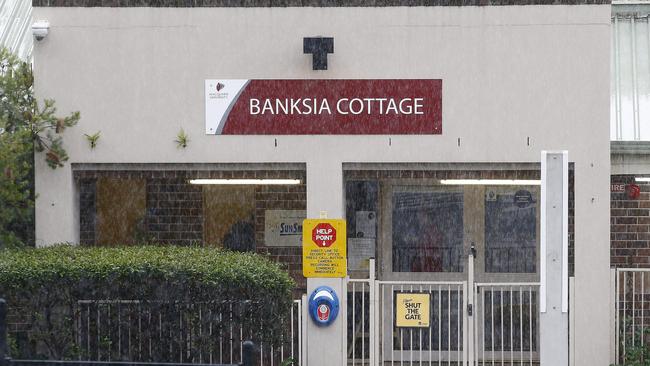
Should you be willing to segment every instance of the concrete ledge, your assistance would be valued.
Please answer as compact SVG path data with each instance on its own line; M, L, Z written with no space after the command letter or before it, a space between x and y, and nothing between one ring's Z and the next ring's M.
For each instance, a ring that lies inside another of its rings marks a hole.
M611 0L32 0L33 7L386 7L405 6L409 7L418 6L495 6L520 5L580 5L611 4Z
M611 141L610 153L613 155L650 155L650 141Z

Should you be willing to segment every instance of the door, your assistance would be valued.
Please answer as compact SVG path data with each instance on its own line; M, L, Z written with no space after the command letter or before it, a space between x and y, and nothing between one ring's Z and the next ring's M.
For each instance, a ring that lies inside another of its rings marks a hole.
M379 295L382 306L382 356L385 361L461 361L471 350L482 360L517 360L535 357L537 339L536 300L538 275L539 239L539 183L497 180L396 179L381 181L381 203L380 232L378 244L378 276L380 284ZM429 326L416 328L398 327L392 319L396 304L396 294L405 292L430 294ZM472 312L476 315L472 324L466 324L467 298L473 293L476 299ZM468 270L468 256L473 248L475 252L473 271ZM473 329L473 340L466 340L465 333L470 325Z

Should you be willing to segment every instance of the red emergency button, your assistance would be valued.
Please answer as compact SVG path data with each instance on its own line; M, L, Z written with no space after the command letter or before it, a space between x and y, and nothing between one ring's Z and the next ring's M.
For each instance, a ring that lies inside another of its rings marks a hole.
M319 304L317 311L319 320L323 321L327 321L329 319L330 313L330 308L325 304L321 304L320 306Z

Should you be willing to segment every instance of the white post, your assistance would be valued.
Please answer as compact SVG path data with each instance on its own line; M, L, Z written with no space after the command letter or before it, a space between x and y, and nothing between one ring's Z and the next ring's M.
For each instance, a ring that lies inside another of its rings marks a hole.
M467 283L464 287L465 293L465 297L467 300L467 307L463 310L466 315L463 326L466 335L463 341L463 347L465 356L464 359L465 360L464 365L474 365L475 349L476 345L474 341L474 318L476 310L474 303L474 253L475 249L472 243L468 259L468 266L467 270L468 274L468 279Z
M568 155L567 151L552 152L542 151L541 158L541 207L540 274L540 338L539 342L540 364L544 366L568 366L569 356L568 327L569 323L568 314Z
M347 282L345 278L307 278L307 291L308 297L318 286L329 286L337 293L340 303L339 313L336 320L328 326L324 327L316 325L309 316L306 320L307 366L347 365ZM315 162L307 162L307 218L321 218L325 214L330 218L345 218L342 163L325 159ZM309 307L307 302L304 307Z
M301 327L300 331L302 336L299 339L299 345L301 352L299 361L301 366L307 365L307 342L306 338L307 330L307 322L309 321L308 306L308 300L307 295L302 295L301 300L301 314L302 318L301 323Z
M375 259L371 258L369 261L369 322L369 365L374 366L377 364L377 349L375 340L378 339L376 319L378 311L377 302L377 294L375 284Z
M618 334L617 321L616 317L617 315L616 307L617 297L616 285L617 273L616 269L612 268L610 271L610 355L609 364L615 364L618 356L617 351L617 338Z
M575 366L575 277L570 277L569 280L569 366Z

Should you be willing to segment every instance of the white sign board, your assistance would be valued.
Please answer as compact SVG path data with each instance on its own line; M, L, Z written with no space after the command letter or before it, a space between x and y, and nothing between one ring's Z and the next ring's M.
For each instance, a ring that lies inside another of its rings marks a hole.
M348 270L369 270L369 259L375 257L375 238L348 238Z
M372 211L356 211L356 236L366 238L376 238L376 212Z
M306 211L302 210L265 210L265 242L266 246L283 247L288 247L292 246L297 247L302 247L302 229L303 221L306 217Z

